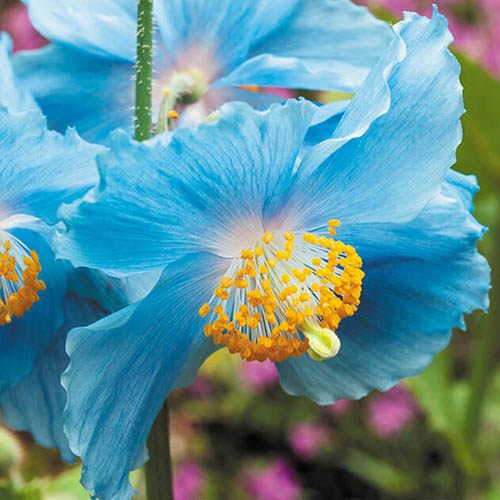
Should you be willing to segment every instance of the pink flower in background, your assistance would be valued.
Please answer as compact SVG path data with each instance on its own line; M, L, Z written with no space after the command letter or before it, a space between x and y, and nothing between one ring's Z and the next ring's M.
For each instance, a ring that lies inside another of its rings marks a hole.
M213 387L212 383L208 378L201 375L198 375L193 384L185 389L185 391L189 396L201 399L205 399L211 396L213 392Z
M1 31L7 31L12 37L14 44L13 51L36 49L46 44L45 40L33 27L29 19L27 10L25 6L21 4L14 4L6 9L2 15L0 25Z
M265 362L254 361L250 362L242 362L240 373L243 383L249 388L256 391L261 391L274 384L279 380L279 374L275 364L268 360L263 361Z
M477 60L486 68L500 76L500 0L437 0L357 0L357 2L371 7L379 5L385 8L395 15L401 17L404 10L414 11L427 16L432 15L432 4L436 2L441 13L445 14L449 20L449 27L455 38L455 47Z
M266 93L273 94L281 97L285 99L287 99L296 97L297 92L291 89L284 88L278 87L262 87L261 92Z
M412 395L401 384L387 392L373 397L369 401L367 409L367 413L370 425L376 434L383 439L394 439L398 437L401 431L413 421L418 412L418 409Z
M185 463L178 466L173 481L174 500L200 500L201 491L202 491L205 479L204 474L200 466L193 462L191 463Z
M324 410L331 414L335 416L341 416L347 413L353 408L354 404L354 400L345 399L341 399L332 405L324 406Z
M298 500L301 494L301 490L300 486L296 480L292 469L284 460L275 460L264 470L254 469L246 473L243 479L243 487L252 499L259 500Z
M296 454L300 457L307 460L314 458L325 444L329 442L330 434L329 429L321 424L316 422L300 423L293 427L289 433L289 442Z

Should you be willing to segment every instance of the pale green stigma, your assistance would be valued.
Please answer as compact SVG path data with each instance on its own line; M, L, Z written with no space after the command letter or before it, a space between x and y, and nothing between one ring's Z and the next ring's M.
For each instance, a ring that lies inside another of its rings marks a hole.
M174 110L178 103L182 105L194 103L201 99L207 90L207 85L205 80L200 72L196 70L188 70L174 73L163 92L164 95L160 107L157 126L156 133L160 133L174 128L174 122L180 115Z
M220 110L216 110L206 117L203 123L208 124L217 121L220 116Z
M327 328L322 328L321 326L307 323L302 326L302 331L309 341L309 348L308 353L311 358L316 361L322 361L333 357L337 355L340 349L341 344L339 338L334 332Z

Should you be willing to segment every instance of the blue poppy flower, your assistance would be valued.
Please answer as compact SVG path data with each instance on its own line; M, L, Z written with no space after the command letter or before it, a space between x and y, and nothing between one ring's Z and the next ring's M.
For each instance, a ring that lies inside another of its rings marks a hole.
M83 459L83 485L102 500L128 499L134 494L127 477L130 471L144 463L147 433L170 390L190 383L204 359L222 344L245 359L271 359L277 362L283 388L291 394L304 395L323 405L341 398L360 398L372 389L387 390L403 377L415 375L448 343L453 326L463 327L463 313L488 306L489 267L475 248L485 229L471 216L473 195L477 190L476 180L450 170L461 138L460 116L464 113L458 63L447 48L452 39L445 19L436 12L431 20L410 13L394 28L397 35L347 108L338 124L323 141L312 146L310 132L318 108L306 101L292 101L259 113L241 102L223 105L215 122L177 131L169 144L131 142L123 132L115 135L111 151L98 159L102 182L83 199L60 209L67 229L56 240L57 253L77 265L95 266L120 277L159 268L162 276L149 296L88 327L74 329L68 337L69 366L62 379L69 397L65 417L71 450ZM304 153L304 137L310 137Z
M365 7L356 6L347 0L258 0L251 2L240 0L160 0L154 2L158 29L156 44L158 48L155 64L153 107L157 113L162 106L167 110L187 106L180 120L188 124L200 121L226 101L244 100L258 107L265 107L279 98L239 88L247 86L278 86L288 88L356 90L393 36L389 25L373 17ZM89 2L69 2L65 0L25 0L35 27L54 44L44 48L15 55L15 69L22 82L33 92L52 126L61 131L72 124L85 139L101 141L116 127L131 128L133 123L136 15L136 3L128 0L93 0ZM170 96L164 97L165 90L170 90Z
M71 460L73 456L63 432L62 412L67 399L58 379L68 363L63 344L67 333L72 327L90 324L103 316L101 308L88 303L90 299L82 299L70 294L71 265L56 259L49 243L53 235L59 206L81 196L99 180L94 157L104 148L87 144L71 130L64 136L47 130L45 121L30 94L20 91L9 63L10 39L3 33L0 37L0 166L0 182L2 186L0 197L0 405L3 421L15 428L30 431L38 442L46 446L58 446L64 459Z

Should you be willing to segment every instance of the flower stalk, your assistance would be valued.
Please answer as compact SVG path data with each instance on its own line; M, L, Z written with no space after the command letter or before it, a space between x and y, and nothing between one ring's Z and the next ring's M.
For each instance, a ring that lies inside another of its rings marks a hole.
M135 126L135 140L144 141L150 138L152 134L152 83L153 61L153 0L137 0L137 52L136 75ZM169 410L166 402L157 417L151 429L148 439L149 460L145 468L147 500L173 500L172 477L169 436Z
M169 431L169 423L170 419L167 401L165 401L164 405L157 417L151 429L148 439L148 447L150 459L146 465L146 491L148 500L173 500L172 477L172 470L170 454Z
M153 62L153 0L138 0L137 5L137 51L136 74L135 126L135 139L139 141L144 141L151 137L152 125L152 84Z

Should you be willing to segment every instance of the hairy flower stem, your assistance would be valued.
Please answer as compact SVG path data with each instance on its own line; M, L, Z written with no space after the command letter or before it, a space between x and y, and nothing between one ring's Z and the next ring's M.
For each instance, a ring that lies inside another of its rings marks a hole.
M475 342L472 369L470 380L470 394L465 415L464 428L464 434L474 448L484 411L484 401L491 387L495 368L496 358L500 344L499 328L500 322L500 246L499 242L500 232L499 226L495 230L495 247L490 260L492 271L492 289L490 293L490 311L487 317L478 318L479 328L475 328L476 337Z
M136 76L135 127L135 140L142 141L149 139L152 133L152 81L153 59L153 0L137 0L137 53ZM173 500L172 477L169 438L169 412L166 400L151 429L148 439L149 460L145 468L147 500Z
M172 477L172 471L170 454L169 431L169 410L166 400L164 405L157 417L151 429L148 439L148 447L150 459L146 465L146 491L148 500L173 500Z
M139 141L144 141L151 137L152 123L152 83L153 61L153 0L137 0L137 51L136 74L135 128L135 139Z

